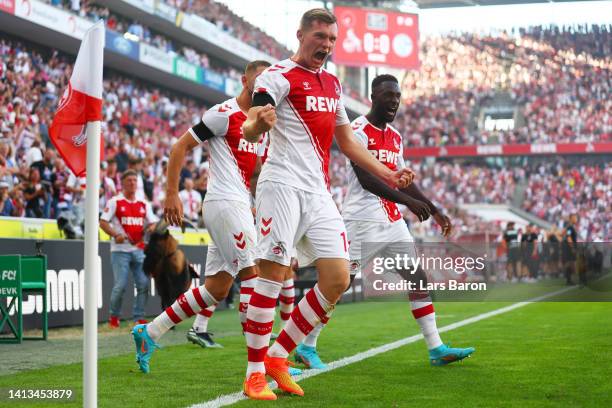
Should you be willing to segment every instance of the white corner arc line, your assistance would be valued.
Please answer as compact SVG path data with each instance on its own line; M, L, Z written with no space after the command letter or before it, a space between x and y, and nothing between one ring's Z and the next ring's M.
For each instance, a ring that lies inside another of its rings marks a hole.
M334 370L398 348L415 342L423 338L422 334L417 334L355 354L329 363L327 370L306 370L301 375L294 377L296 382ZM562 294L576 288L576 286L571 286L536 297L526 301L516 303L471 317L448 325L439 329L439 332L446 332L458 328L492 317L520 308L529 304ZM215 399L202 403L192 405L188 408L214 408L227 406L248 398L240 391L234 393L223 395ZM276 389L276 382L270 383L272 389Z

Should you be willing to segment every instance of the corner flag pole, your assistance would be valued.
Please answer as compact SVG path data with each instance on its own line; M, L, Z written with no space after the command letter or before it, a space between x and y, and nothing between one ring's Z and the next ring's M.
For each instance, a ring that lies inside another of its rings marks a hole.
M83 385L84 392L83 401L83 408L97 408L97 356L98 352L97 325L98 321L97 306L97 286L99 271L98 253L99 209L100 152L101 121L87 123L86 196L84 258L84 285L85 289L84 316L84 352Z

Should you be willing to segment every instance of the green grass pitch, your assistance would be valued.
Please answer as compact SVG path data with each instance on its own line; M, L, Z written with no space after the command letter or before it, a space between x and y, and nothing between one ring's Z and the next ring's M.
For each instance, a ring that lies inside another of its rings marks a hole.
M474 346L477 350L471 359L444 367L430 367L423 340L377 356L301 381L306 397L293 397L280 393L277 402L240 401L237 406L352 407L356 406L381 407L612 407L612 302L542 302L533 304L441 334L443 340L457 346ZM202 349L192 344L168 345L153 355L150 375L142 375L135 364L132 339L126 334L115 356L99 359L99 407L185 407L240 390L246 364L246 348L239 330L238 314L236 310L218 312L210 322L210 330L223 336L218 338L224 349ZM402 302L362 302L338 306L333 318L319 340L319 349L324 361L332 361L418 333L418 328L411 315L409 305ZM0 400L0 407L82 407L82 365L78 363L24 371L14 374L0 375L0 388L73 388L77 394L75 401L62 403ZM510 303L446 303L435 303L439 327L505 306ZM40 352L33 352L26 358L44 361L48 352L41 343ZM181 334L189 327L190 322L185 322L177 328ZM0 345L0 360L10 349ZM100 336L100 343L105 342L105 336ZM79 347L73 353L83 353Z

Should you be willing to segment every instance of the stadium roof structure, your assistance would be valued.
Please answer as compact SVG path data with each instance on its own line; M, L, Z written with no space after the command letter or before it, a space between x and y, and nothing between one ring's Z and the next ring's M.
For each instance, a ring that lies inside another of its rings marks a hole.
M421 9L478 6L509 5L516 4L546 3L559 2L584 1L596 1L594 0L358 0L354 1L346 0L332 0L332 3L339 5L361 7L398 9L407 6L415 6Z

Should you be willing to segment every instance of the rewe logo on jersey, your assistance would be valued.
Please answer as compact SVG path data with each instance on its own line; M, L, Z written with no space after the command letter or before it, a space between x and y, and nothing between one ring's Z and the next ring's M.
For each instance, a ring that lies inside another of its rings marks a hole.
M254 142L256 143L253 143L249 142L244 139L240 138L238 145L238 151L242 151L250 153L257 153L259 148L260 143Z
M335 113L339 102L339 99L321 96L317 97L308 95L306 97L306 111L332 112Z
M396 165L397 164L398 154L399 153L387 150L381 149L379 150L370 150L373 156L383 163L388 163Z
M144 224L144 219L141 217L131 217L127 216L125 217L121 217L120 222L122 225L129 226L143 226Z

